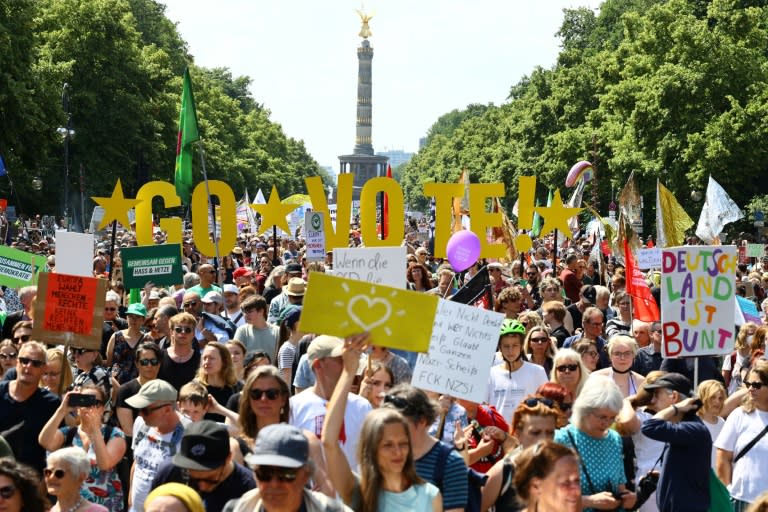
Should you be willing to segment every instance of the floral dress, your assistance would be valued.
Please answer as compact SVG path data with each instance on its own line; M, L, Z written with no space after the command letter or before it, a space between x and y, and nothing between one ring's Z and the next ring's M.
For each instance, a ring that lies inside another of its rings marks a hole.
M135 355L136 347L141 343L152 340L151 336L147 334L143 334L132 348L121 330L114 333L114 347L112 363L117 372L115 376L119 384L123 384L132 380L138 376L138 367L136 366Z
M101 470L98 466L92 441L87 451L91 467L90 473L81 488L81 496L87 500L105 507L112 512L118 512L123 510L123 489L116 467L109 470ZM108 426L101 426L101 432L104 437L108 441L114 438L120 438L125 439L125 435L120 428ZM76 429L71 445L85 449L77 427L64 427L60 429L66 440L69 429Z

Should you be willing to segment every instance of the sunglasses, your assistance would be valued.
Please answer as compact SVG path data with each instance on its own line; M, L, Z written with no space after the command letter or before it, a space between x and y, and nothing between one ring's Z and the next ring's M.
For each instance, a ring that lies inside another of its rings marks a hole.
M165 403L167 404L163 404L152 407L147 407L140 409L140 413L145 416L150 414L160 409L169 405L171 404Z
M561 411L566 412L567 412L572 409L572 404L570 403L559 403L559 404Z
M760 390L765 384L759 381L751 381L753 382L748 381L744 381L744 385L747 389L751 388L756 390Z
M104 310L107 311L117 311L117 308L115 307L105 307Z
M192 333L194 329L191 327L184 327L178 326L174 328L174 331L179 334L183 333L187 334Z
M550 341L548 337L539 337L533 338L533 337L529 339L531 343L544 344Z
M71 350L73 354L78 355L82 355L89 352L92 352L92 350L83 348L72 348Z
M251 389L249 392L249 397L254 400L261 400L262 396L266 395L266 399L271 400L275 400L281 396L282 394L281 390L277 388L271 388L266 390L258 389Z
M0 497L7 500L13 497L17 489L16 485L11 484L6 486L0 487Z
M150 358L152 359L140 359L138 363L142 366L150 366L148 365L154 366L158 366L159 364L159 359L155 358Z
M285 468L268 466L263 466L255 469L254 472L256 477L259 482L270 482L276 477L278 481L287 483L294 482L298 476L298 470L289 468Z
M198 303L198 301L188 301L190 302L183 303L183 308L193 307L197 305Z
M54 470L49 468L45 468L43 471L45 478L49 478L52 476L56 478L56 479L60 479L64 477L66 475L66 471L62 469L56 469Z
M523 400L523 402L526 406L530 407L534 407L540 403L548 407L552 407L554 405L554 401L548 398L540 397L534 397Z
M579 368L579 364L563 364L565 365L560 365L556 367L556 370L560 372L574 372Z
M18 361L23 365L25 366L30 364L35 368L40 368L45 364L44 361L40 360L32 359L24 357L18 357Z
M17 358L17 354L0 354L0 359L5 360L13 360Z
M22 342L26 342L30 340L31 339L31 335L20 335L22 336L14 337L13 336L13 341L16 343Z

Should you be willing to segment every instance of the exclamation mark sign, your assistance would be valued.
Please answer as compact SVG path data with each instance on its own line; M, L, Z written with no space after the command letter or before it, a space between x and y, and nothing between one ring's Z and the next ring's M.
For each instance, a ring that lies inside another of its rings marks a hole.
M536 183L536 176L524 176L519 178L518 214L518 228L529 232L532 228L533 220ZM521 234L516 237L515 245L518 252L528 252L532 247L532 240L529 234Z

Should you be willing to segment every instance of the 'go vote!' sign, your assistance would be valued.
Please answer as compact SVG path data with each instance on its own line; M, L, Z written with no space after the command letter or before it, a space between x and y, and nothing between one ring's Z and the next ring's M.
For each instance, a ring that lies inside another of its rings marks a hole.
M662 256L662 282L661 297L663 332L663 352L666 357L686 357L727 354L732 352L736 333L734 328L735 302L735 279L738 259L736 246L687 246L664 249Z

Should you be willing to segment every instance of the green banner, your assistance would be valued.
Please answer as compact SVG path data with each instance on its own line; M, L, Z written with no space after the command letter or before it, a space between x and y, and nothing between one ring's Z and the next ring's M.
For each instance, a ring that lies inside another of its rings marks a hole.
M0 285L5 285L13 288L17 288L29 285L37 284L38 272L45 271L47 260L45 256L41 256L4 246L0 246ZM35 268L33 273L33 263Z
M152 246L123 248L120 253L122 261L124 282L126 288L143 288L148 281L160 286L178 284L182 282L181 254L181 248L179 244L169 244Z

